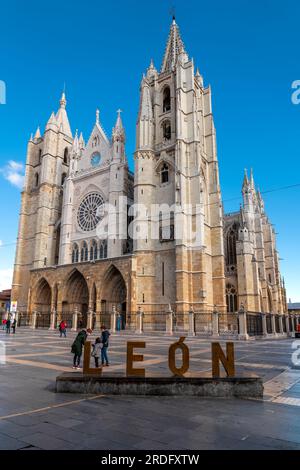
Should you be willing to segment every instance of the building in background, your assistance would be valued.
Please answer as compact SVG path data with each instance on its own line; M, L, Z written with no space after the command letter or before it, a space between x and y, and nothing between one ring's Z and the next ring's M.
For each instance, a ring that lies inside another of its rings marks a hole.
M11 293L11 289L7 289L0 292L0 320L5 317L8 312L10 311Z

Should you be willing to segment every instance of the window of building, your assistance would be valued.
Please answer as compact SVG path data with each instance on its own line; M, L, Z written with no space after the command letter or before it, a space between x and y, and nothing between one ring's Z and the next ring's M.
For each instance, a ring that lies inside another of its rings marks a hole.
M162 165L161 172L161 183L167 183L169 180L169 167L166 163Z
M227 234L226 243L226 262L227 266L230 265L236 265L237 263L236 249L237 235L237 228L234 224L232 228L231 228Z
M68 148L66 147L64 151L64 156L63 161L66 165L68 162Z
M272 281L272 277L270 273L269 273L268 277L269 279L270 284Z
M37 188L39 185L39 175L40 174L36 173L34 179L34 186Z
M227 308L227 312L232 313L237 312L237 295L236 290L234 286L230 284L227 284L226 287L226 298Z
M159 238L161 243L164 242L173 241L174 239L174 211L170 212L170 213L168 218L163 220L163 215L161 211L159 214Z
M83 244L81 250L81 262L86 261L88 261L88 247L86 242L83 242Z
M99 257L100 259L104 259L107 258L107 240L103 240L100 244L99 251Z
M63 173L62 175L61 182L62 187L63 186L67 175L65 174L67 173Z
M73 245L72 254L72 263L77 263L79 260L79 249L77 244L75 244Z
M91 244L90 251L90 259L91 261L99 259L98 258L98 248L97 244L95 240L93 240Z
M170 111L171 107L171 102L170 89L169 87L165 87L163 93L163 112L167 112Z
M163 122L163 136L164 140L168 140L167 141L171 139L171 124L169 120L167 120Z
M39 165L41 163L42 155L42 151L40 148L39 153Z

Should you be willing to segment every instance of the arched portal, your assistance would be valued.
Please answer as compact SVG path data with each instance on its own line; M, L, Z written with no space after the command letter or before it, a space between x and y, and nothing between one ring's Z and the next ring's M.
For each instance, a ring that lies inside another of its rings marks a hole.
M116 307L117 311L121 316L121 328L124 329L126 325L127 301L127 291L126 284L122 275L118 269L114 266L111 266L104 277L103 282L103 286L101 296L101 304L102 308L107 312L111 312L114 305Z
M50 313L51 307L51 288L49 284L45 278L41 278L43 279L40 279L35 289L34 294L34 310L39 313L48 314Z
M35 324L36 328L44 327L45 328L49 328L50 324L51 299L52 292L51 288L48 282L45 278L41 278L38 282L33 292L33 308L37 315Z
M65 297L63 301L63 308L66 314L68 310L70 314L77 310L79 315L78 320L78 326L82 328L86 327L87 323L87 317L89 297L89 291L87 283L84 277L78 270L74 270L67 280L65 291Z

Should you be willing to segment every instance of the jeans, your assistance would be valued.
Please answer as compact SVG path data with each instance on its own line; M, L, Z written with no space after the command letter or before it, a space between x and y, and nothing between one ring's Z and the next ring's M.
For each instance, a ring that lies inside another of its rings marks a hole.
M60 330L60 337L62 337L63 333L65 338L66 338L66 329L62 330Z
M94 357L95 361L95 367L98 368L99 366L99 357Z
M104 361L107 365L109 363L107 355L107 351L108 347L102 347L101 352L101 356L102 364L104 364Z
M74 354L74 356L73 363L74 367L79 367L81 358L81 353L80 355Z

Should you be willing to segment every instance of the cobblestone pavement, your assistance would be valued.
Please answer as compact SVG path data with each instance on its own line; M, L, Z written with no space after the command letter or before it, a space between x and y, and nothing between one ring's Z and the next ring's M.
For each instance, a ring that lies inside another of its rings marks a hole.
M71 370L72 356L69 349L75 334L68 332L68 339L60 338L58 333L45 330L33 330L20 328L15 335L7 335L1 330L0 338L6 345L6 364L0 366L0 449L99 449L109 450L120 449L173 450L196 449L300 449L300 370L292 368L291 357L293 352L291 339L261 340L235 343L236 366L238 375L257 374L263 377L265 388L264 400L213 399L174 397L138 397L88 396L69 394L56 394L54 390L55 378L59 373ZM144 355L144 364L148 374L169 375L167 363L168 348L178 337L154 336L144 336L147 346ZM190 375L208 374L211 369L210 340L198 338L187 338L186 343L190 348ZM111 365L104 373L125 373L126 341L134 336L127 335L112 335L109 353Z

